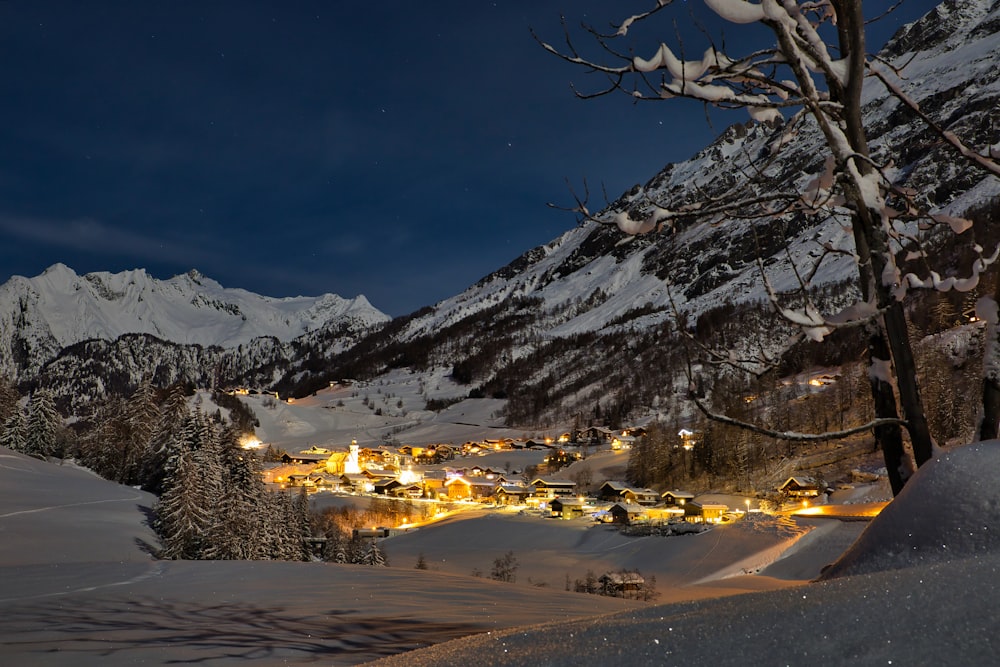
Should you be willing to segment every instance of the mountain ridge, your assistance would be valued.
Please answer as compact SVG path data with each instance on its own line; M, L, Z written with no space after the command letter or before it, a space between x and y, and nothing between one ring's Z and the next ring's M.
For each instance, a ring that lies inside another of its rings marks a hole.
M632 187L592 217L495 271L458 294L401 318L367 322L367 329L334 318L292 339L267 338L241 359L240 345L199 358L166 362L161 377L245 381L300 397L338 378L374 377L396 368L449 368L472 395L509 399L508 420L527 423L573 418L596 411L640 415L676 413L689 387L677 370L683 365L669 330L682 325L708 331L736 353L761 343L759 332L781 332L769 317L759 261L774 288L781 293L799 287L794 266L808 266L826 246L850 250L850 232L835 218L819 224L802 216L717 221L682 220L664 232L642 236L624 235L615 222L624 214L642 220L654 204L675 210L704 196L739 187L750 193L777 186L798 191L824 171L822 141L812 123L735 123L689 159L667 165L645 183ZM901 86L944 126L978 147L1000 144L991 128L1000 126L1000 84L993 75L1000 51L1000 0L957 3L950 0L925 17L900 29L880 57L903 67ZM865 83L864 111L875 160L885 165L896 186L914 191L928 210L956 216L1000 200L1000 179L986 177L940 143L913 114L870 79ZM63 348L41 335L27 341L44 353L34 372L58 357L44 372L44 382L61 383L63 396L71 393L72 378L83 378L87 348ZM813 282L832 310L850 301L856 271L850 254L823 265ZM141 357L160 344L134 336L120 346L92 345L128 386L141 366ZM128 285L102 278L91 280L113 295ZM13 350L29 360L38 350ZM203 280L199 275L184 274L186 282ZM773 161L768 159L778 146L786 146ZM208 294L200 307L214 308Z
M93 272L80 276L64 264L55 264L33 279L16 275L0 286L0 371L15 378L35 373L62 350L87 340L113 341L126 334L145 334L176 344L233 349L259 338L272 338L285 343L335 323L362 331L386 322L391 318L374 308L363 295L348 300L331 293L313 297L266 297L238 288L226 288L195 270L160 281L141 268L117 273Z

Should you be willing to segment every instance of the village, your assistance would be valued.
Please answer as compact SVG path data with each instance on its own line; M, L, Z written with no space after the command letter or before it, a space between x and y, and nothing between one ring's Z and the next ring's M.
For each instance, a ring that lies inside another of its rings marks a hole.
M617 432L599 426L574 433L564 433L557 438L519 440L510 438L466 442L460 446L446 444L361 447L354 441L346 448L313 446L295 453L282 452L279 460L266 464L262 474L266 484L283 489L300 489L313 496L315 505L322 496L361 496L409 500L421 504L420 523L425 523L446 512L472 508L514 511L533 516L567 520L582 519L625 526L671 526L699 524L703 527L738 520L762 508L758 498L726 496L723 502L712 494L701 497L688 490L657 490L634 487L621 479L607 478L609 473L623 473L632 441L645 434L641 428L627 428ZM773 491L786 501L787 508L805 508L827 491L816 478L794 475ZM475 462L501 460L504 453L519 454L517 461L534 460L538 463L516 468L509 459L501 465ZM373 537L413 529L418 523L407 520L405 524L378 528ZM683 446L690 447L692 432L681 432ZM247 447L264 447L254 439ZM692 528L677 528L673 532L690 532ZM593 460L595 466L580 465Z

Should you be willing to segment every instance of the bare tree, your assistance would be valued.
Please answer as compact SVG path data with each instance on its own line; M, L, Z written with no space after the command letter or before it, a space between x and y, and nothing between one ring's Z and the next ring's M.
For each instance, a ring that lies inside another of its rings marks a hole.
M843 437L871 428L883 452L893 492L898 493L913 469L904 447L902 428L906 428L917 467L932 458L934 442L927 424L903 304L911 289L970 290L998 256L970 243L974 257L962 275L930 267L929 233L945 228L961 235L973 225L969 220L933 213L914 194L894 183L889 165L873 159L862 115L862 82L871 75L955 150L984 173L1000 174L993 157L978 153L941 128L903 91L897 70L867 55L862 0L762 0L759 4L741 0L705 0L705 4L724 20L737 25L758 23L768 28L775 41L735 57L713 42L700 58L686 58L680 38L680 56L661 42L647 59L617 46L655 18L666 16L673 0L656 0L650 10L624 18L609 34L584 25L590 47L596 43L602 56L584 56L568 26L562 49L538 40L552 54L604 77L607 84L591 93L576 92L584 99L622 91L637 102L686 98L722 109L744 108L755 121L773 124L778 135L766 155L747 157L750 167L735 175L728 190L699 193L689 200L635 202L626 210L590 214L585 193L573 209L586 218L617 226L630 236L677 228L695 221L715 224L743 219L767 225L796 216L837 220L850 232L849 243L824 245L810 266L794 266L800 290L792 301L772 287L762 262L760 270L773 310L797 331L788 344L810 339L819 341L835 330L853 327L867 340L870 386L876 418L868 424L831 433L805 434L766 428L714 412L705 401L695 400L706 416L777 438L801 440ZM827 313L812 297L813 280L823 264L846 254L854 259L859 301ZM775 181L768 169L792 145L811 132L820 136L826 166L810 180ZM722 364L773 368L780 355L738 359L724 353L707 359Z

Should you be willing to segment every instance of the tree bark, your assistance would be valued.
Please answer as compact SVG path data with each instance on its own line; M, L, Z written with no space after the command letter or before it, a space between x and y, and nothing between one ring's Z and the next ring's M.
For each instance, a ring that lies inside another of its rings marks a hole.
M990 312L979 313L980 308L977 304L977 313L987 321L984 345L982 406L983 412L977 435L977 441L997 439L998 435L998 424L1000 424L1000 326L998 326L998 303L1000 303L1000 281L997 281L994 298L991 303L982 303L984 307L988 306Z
M882 225L881 212L869 209L859 191L849 185L847 191L855 206L854 236L859 259L859 275L863 298L874 302L883 312L884 339L876 344L873 333L869 340L870 361L877 359L891 359L894 364L900 403L910 436L916 464L921 465L933 456L933 441L929 432L916 374L915 362L909 340L908 328L902 306L882 279L890 250L887 235ZM845 133L853 151L860 156L868 157L870 153L861 113L861 90L866 68L864 19L860 0L835 0L841 51L848 59L849 74L843 87L831 85L831 92L843 105ZM872 378L872 389L877 417L887 417L892 389L887 383ZM883 448L886 459L887 470L899 469L904 453L900 444L886 431L888 449ZM856 169L862 176L871 172L872 166L865 160L855 160ZM882 357L886 341L889 354ZM905 477L900 477L900 485L905 482ZM893 398L892 413L896 412Z

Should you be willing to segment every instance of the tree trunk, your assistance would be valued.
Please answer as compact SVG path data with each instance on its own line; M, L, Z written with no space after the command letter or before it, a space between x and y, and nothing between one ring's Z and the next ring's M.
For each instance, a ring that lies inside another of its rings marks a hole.
M890 352L882 328L877 323L873 322L868 325L869 379L876 418L898 418L895 397L892 386L878 369L890 365ZM901 426L894 424L875 427L874 432L875 445L882 450L885 464L893 496L897 495L902 489L911 471L903 443Z
M996 286L994 299L983 298L977 305L977 315L986 320L986 328L984 346L983 375L983 389L982 400L983 412L977 435L977 441L996 439L998 435L998 423L1000 423L1000 326L998 326L998 308L997 304L1000 299L1000 280Z
M908 328L902 306L883 279L884 269L888 262L889 243L881 218L883 212L869 209L864 198L856 188L848 185L847 192L855 208L854 235L859 262L859 276L863 299L876 304L883 311L884 339L873 347L874 335L869 339L870 361L891 358L904 416L918 467L933 456L933 442L929 432L918 385L914 359L909 339ZM852 149L856 154L867 157L870 153L861 113L861 90L865 72L865 28L860 0L835 0L841 51L848 59L848 76L844 87L831 84L831 94L843 104L844 129ZM892 386L883 386L887 377L878 382L872 378L872 389L877 417L890 416L888 395L892 394ZM905 470L898 466L904 456L901 445L889 441L890 450L885 450L887 470ZM854 160L855 166L861 175L871 173L871 164L864 160ZM882 356L884 343L888 342L888 355ZM905 479L900 472L900 488ZM893 404L891 413L897 412Z

